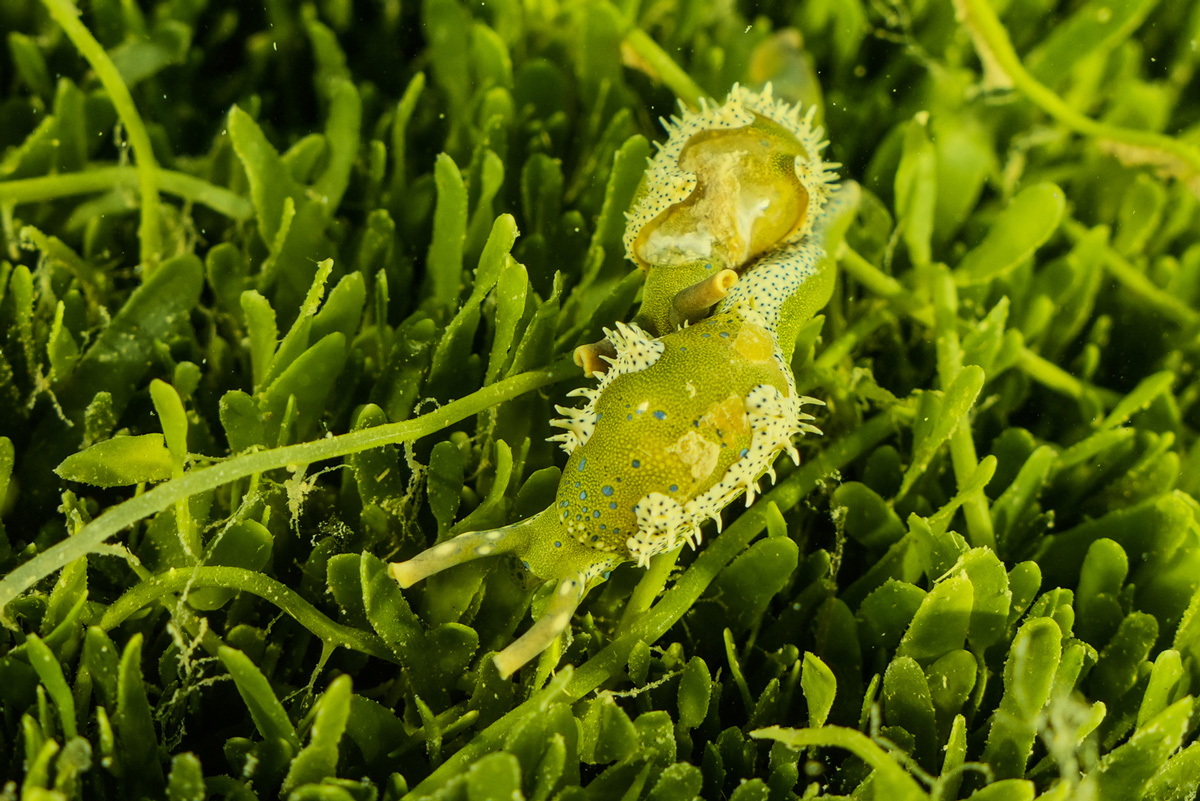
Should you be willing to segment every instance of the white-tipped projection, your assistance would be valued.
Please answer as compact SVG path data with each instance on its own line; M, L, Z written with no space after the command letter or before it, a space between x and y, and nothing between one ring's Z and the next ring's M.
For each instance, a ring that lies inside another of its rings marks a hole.
M389 574L405 589L428 577L449 568L475 559L513 551L526 542L526 527L528 520L515 524L498 529L464 533L426 550L409 560L389 564Z
M501 676L506 678L550 646L568 626L582 598L585 587L585 578L581 575L561 581L554 591L554 595L543 614L527 632L496 655L494 660Z

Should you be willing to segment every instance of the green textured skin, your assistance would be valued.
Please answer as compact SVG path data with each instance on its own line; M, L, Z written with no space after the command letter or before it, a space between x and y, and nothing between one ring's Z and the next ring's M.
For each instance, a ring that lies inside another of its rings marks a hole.
M626 542L640 531L635 507L651 493L658 492L684 507L691 501L697 511L678 517L678 536L691 541L699 522L715 515L750 482L758 478L790 441L791 427L785 441L775 441L753 461L753 415L747 409L747 398L754 388L767 385L786 398L795 398L794 384L769 330L732 310L662 338L663 352L654 364L637 372L624 372L619 359L596 402L589 405L596 418L594 433L571 453L552 512L558 535L523 555L531 570L542 578L566 578L578 572L595 574L590 560L623 561L640 558ZM596 550L589 558L558 558L564 540L570 538ZM701 496L732 476L730 490L704 503ZM675 544L664 534L650 546L656 553L670 550ZM736 468L737 463L754 461L751 470Z

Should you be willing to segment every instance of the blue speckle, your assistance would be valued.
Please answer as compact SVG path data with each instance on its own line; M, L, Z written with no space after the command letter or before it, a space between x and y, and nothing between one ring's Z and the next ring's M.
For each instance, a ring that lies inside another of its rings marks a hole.
M591 542L595 542L599 539L598 535L592 535L590 539Z
M631 420L630 421L633 419L633 415L631 414L627 414L627 420Z
M577 489L580 485L580 482L578 481L577 480L574 484L574 485Z
M579 496L580 500L584 500L588 497L586 491L581 491Z
M563 546L562 545L561 541L556 541L554 544L556 548L560 548Z
M661 410L658 410L653 413L654 417L659 420L665 420L667 415L665 411Z
M610 502L609 504L609 508L612 509L616 509L617 507L617 503L615 502Z
M641 465L640 460L634 459L632 462L632 467L635 468L640 468Z
M592 513L594 518L599 518L601 514L600 510L596 510Z
M749 452L749 448L744 448L740 451L739 456L741 458L743 458L747 456Z
M711 335L708 333L703 333L702 336L702 338L710 338Z
M529 561L524 561L523 559L521 563L526 570L530 569Z
M678 485L673 484L669 486L669 491L672 492L676 492L678 489Z
M613 487L609 485L603 486L601 491L604 496L609 496L613 495L614 491Z
M583 472L585 468L586 464L586 457L582 457L580 461L578 467L578 472Z
M720 336L723 338L729 338L730 334L727 332L722 331L721 333L720 331Z
M569 506L569 501L562 501L559 506L565 508Z

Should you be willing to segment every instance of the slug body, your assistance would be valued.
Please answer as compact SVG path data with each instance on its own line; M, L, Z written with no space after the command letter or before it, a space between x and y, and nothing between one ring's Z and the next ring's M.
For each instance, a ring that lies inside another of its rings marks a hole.
M793 437L804 432L818 433L802 406L821 402L798 395L789 362L797 327L827 301L833 282L819 235L831 187L830 174L818 155L822 146L805 117L769 98L735 87L725 105L686 115L671 126L669 140L652 162L634 203L625 239L630 258L648 272L642 308L632 324L617 323L602 342L582 349L585 372L600 377L597 386L573 391L585 401L579 408L557 407L564 417L550 423L565 430L554 437L569 455L553 506L536 515L501 529L459 535L389 569L404 588L455 564L499 553L513 553L534 576L558 583L552 601L533 627L495 657L502 675L508 675L553 643L566 626L587 589L624 561L646 565L653 556L700 542L702 522L712 519L720 530L720 511L741 494L752 504L759 480L784 450L798 463Z
M822 161L822 130L813 127L814 105L802 116L799 108L774 100L769 86L760 94L736 85L723 105L702 104L701 112L687 113L666 122L669 137L652 159L635 195L624 236L626 255L647 273L642 307L634 321L657 337L709 311L705 306L684 301L691 287L723 284L730 301L749 299L757 304L770 281L756 263L784 252L819 251L810 235L822 227L835 177L831 165ZM802 284L813 276L819 258L811 258L812 265L791 271L792 278ZM697 299L725 300L723 294L695 292ZM760 309L772 323L779 315ZM723 279L712 279L724 271L734 274Z

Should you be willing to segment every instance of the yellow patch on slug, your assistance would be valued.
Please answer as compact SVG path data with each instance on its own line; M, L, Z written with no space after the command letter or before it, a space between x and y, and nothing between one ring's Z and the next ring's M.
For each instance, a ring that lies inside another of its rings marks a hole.
M665 452L676 456L690 472L691 477L698 482L703 481L709 477L717 467L720 453L720 447L692 430L683 435L672 445L666 448Z
M744 400L740 395L732 394L723 401L710 407L709 411L699 420L701 428L715 429L728 436L738 436L750 433L750 425Z
M772 358L775 347L775 341L768 331L760 326L751 324L747 324L742 326L732 343L734 350L748 361L755 364L764 363Z

